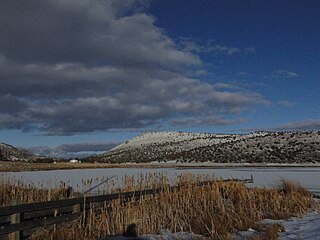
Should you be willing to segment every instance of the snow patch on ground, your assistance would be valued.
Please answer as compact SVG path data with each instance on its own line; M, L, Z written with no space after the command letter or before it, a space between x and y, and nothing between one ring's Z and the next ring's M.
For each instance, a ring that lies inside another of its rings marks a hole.
M293 218L287 221L283 220L279 222L284 226L285 230L285 231L279 234L280 238L280 239L285 240L302 239L307 240L315 240L320 239L320 214L318 213L311 213L301 218Z
M300 218L296 217L292 218L288 220L279 220L265 219L261 221L262 224L269 225L276 224L280 224L284 227L284 231L278 234L280 240L320 240L320 212L312 212ZM253 229L249 229L245 231L238 232L234 238L236 240L244 240L250 237L253 237L258 235L257 231Z
M285 231L278 234L280 240L320 240L320 212L313 212L308 214L301 218L295 217L288 220L279 220L265 219L260 222L263 224L268 225L279 224L283 225ZM200 240L209 239L203 236L188 232L181 232L173 233L166 229L162 229L159 234L147 234L134 238L130 238L122 236L115 236L104 238L99 239L102 240L127 240L131 239L142 240L174 240L178 239L185 240ZM259 232L251 228L246 231L241 231L234 235L233 240L244 240L253 237L258 236Z

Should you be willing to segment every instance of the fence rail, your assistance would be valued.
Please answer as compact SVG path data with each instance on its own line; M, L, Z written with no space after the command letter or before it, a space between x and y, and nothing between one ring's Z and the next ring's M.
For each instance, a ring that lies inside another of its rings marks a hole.
M42 202L3 207L0 208L0 240L5 234L14 233L15 237L9 237L16 239L24 239L23 231L30 229L48 226L74 220L80 217L85 209L90 207L90 204L114 200L120 198L125 200L134 197L138 197L146 195L158 194L162 189L150 189L148 190L136 191L112 194L104 195L83 197L77 198L59 200L46 202Z
M84 211L89 208L93 204L108 202L117 199L122 199L125 201L134 197L138 197L157 194L164 190L161 188L157 189L150 189L146 190L116 193L105 195L91 196L87 196L76 198L26 204L15 205L15 206L0 207L0 239L20 240L25 238L29 234L25 232L31 229L69 222L82 216ZM250 179L228 179L223 181L241 181L247 183L253 182L252 175ZM198 183L199 186L211 183L209 182L202 182ZM173 186L172 189L180 188L182 186Z

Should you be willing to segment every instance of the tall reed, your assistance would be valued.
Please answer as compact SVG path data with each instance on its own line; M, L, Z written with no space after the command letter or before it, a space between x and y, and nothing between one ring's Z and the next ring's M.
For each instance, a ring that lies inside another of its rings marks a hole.
M180 176L176 183L180 187L170 187L165 180L161 179L163 191L157 194L124 201L120 199L106 203L102 206L93 206L78 220L55 229L40 230L32 235L31 240L46 239L90 239L123 233L128 225L132 223L138 224L138 234L155 233L162 228L168 229L173 232L188 231L214 239L229 239L235 231L251 228L259 228L258 222L264 218L285 218L302 215L310 208L314 206L312 195L307 191L297 185L284 181L280 187L271 189L263 188L247 188L242 182L226 182L218 180L199 185L198 181L209 178L206 176ZM132 179L124 179L130 182L136 182Z
M8 179L0 181L0 206L4 206L35 202L56 200L61 199L67 198L71 197L72 189L65 184L64 182L60 182L58 188L47 189L45 188L38 188L33 184L25 184L22 180Z

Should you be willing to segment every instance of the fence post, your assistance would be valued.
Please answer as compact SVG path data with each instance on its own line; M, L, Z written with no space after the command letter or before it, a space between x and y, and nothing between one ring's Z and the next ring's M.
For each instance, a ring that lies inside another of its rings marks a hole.
M10 220L11 224L17 224L21 222L23 215L22 213L15 213L10 216ZM12 240L22 240L23 238L23 231L15 231L17 232L13 232L9 235L9 239ZM12 203L12 205L17 205L17 201L15 199Z
M73 213L79 213L81 210L81 204L75 204L77 205L73 205Z

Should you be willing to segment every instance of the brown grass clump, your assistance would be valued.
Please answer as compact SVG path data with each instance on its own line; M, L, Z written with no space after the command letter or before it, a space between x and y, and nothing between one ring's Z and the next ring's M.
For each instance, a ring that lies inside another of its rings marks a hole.
M278 238L278 233L284 231L284 227L280 224L273 224L271 225L262 225L258 226L260 234L257 236L249 238L249 240L277 240Z
M97 163L99 164L93 163L80 163L74 164L67 162L62 162L54 163L52 162L48 163L32 162L34 163L26 162L21 162L17 161L13 162L7 161L0 161L0 172L11 172L32 171L57 170L64 169L86 169L107 168L114 168L133 167L132 165L126 164L121 165L119 164Z
M296 185L284 181L281 188L275 189L247 188L242 182L231 182L215 181L199 186L197 183L200 178L190 177L180 178L178 182L180 187L174 188L164 184L162 193L151 196L145 196L138 199L132 199L126 202L121 200L115 200L102 206L92 206L80 219L55 230L38 232L31 237L32 240L43 239L92 239L109 235L122 234L125 230L126 226L133 223L137 224L139 234L148 233L155 233L162 228L168 229L173 232L188 231L215 239L230 239L233 233L239 230L245 230L249 228L258 228L257 223L264 218L284 218L301 215L313 206L313 198L309 192ZM265 239L274 239L279 228L274 225L263 230Z
M0 179L0 207L5 206L28 203L56 200L74 197L80 197L84 194L74 191L74 189L61 180L58 187L54 188L44 188L44 184L39 184L40 188L35 186L34 184L25 184L23 179L7 178L9 179ZM86 196L93 194L100 195L117 192L122 192L140 190L160 188L163 186L168 185L168 178L162 173L150 173L148 174L141 174L138 176L130 176L126 175L120 179L118 184L113 180L108 181L98 189L94 189L86 194ZM77 188L86 190L107 179L103 179L94 178L90 179L82 180L82 186L77 186Z
M312 195L312 193L308 191L308 190L304 188L300 185L296 183L294 183L284 179L281 180L280 189L285 193L291 194L294 193L299 193L303 195Z
M64 225L65 226L60 226L57 228L51 227L46 229L42 228L35 231L29 239L36 240L73 240L94 239L96 238L91 238L83 236L83 232L78 230L82 227L77 225L80 224L76 221L72 223Z
M59 188L51 189L40 189L31 184L25 184L21 181L13 181L8 180L0 182L0 206L6 206L27 203L46 201L56 200L60 199L69 198L73 190L64 183L62 181Z

